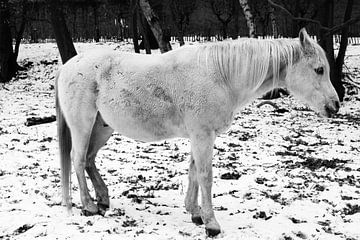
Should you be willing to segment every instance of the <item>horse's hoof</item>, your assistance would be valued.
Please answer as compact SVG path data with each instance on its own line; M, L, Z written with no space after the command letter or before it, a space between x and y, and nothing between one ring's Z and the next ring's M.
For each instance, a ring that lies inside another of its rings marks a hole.
M209 237L214 237L218 235L221 231L222 230L218 229L205 228L206 232L206 235Z
M91 216L96 215L99 213L97 212L91 212L85 209L81 209L83 210L81 212L83 216Z
M201 217L199 216L192 216L191 219L193 223L197 225L201 225L204 224L204 223Z
M109 209L109 205L108 204L98 203L97 202L98 210L98 214L102 216L105 216L106 210Z

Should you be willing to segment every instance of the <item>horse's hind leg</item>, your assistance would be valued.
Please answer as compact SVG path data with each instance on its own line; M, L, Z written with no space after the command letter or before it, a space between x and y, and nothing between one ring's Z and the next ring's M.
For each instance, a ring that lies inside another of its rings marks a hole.
M87 216L99 213L98 212L98 208L93 201L90 196L86 181L85 175L86 157L88 150L89 143L93 126L95 121L96 116L96 112L89 111L75 118L75 115L71 116L68 121L71 132L72 142L72 146L71 157L73 161L74 167L77 177L79 185L80 195L81 200L83 207L83 214Z
M194 159L192 153L190 158L189 175L189 182L185 200L185 207L187 211L191 213L191 218L193 223L199 225L203 224L203 222L200 215L200 208L198 204L198 196L199 184L197 179L195 161L194 163Z
M95 163L95 159L96 155L99 150L107 141L110 137L113 131L113 129L107 126L106 126L99 113L98 113L92 132L89 144L85 169L92 182L96 193L97 203L99 214L104 215L108 207L109 209L109 200L108 189L97 169Z

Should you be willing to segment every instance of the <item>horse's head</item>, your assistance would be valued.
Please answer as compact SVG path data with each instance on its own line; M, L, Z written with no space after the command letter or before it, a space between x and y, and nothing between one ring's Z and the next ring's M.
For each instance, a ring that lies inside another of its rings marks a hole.
M298 59L288 71L286 78L286 85L290 92L296 97L306 102L312 107L320 112L320 114L329 117L340 109L339 99L335 90L330 80L330 67L325 52L315 41L310 38L305 29L302 29L299 34L300 48L300 52Z

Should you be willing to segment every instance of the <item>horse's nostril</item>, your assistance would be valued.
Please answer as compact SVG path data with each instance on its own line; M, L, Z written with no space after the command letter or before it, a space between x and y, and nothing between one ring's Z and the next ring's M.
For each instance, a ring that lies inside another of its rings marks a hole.
M335 103L335 107L338 111L340 107L340 102L339 101L335 101L334 105Z
M325 105L325 111L327 112L328 116L332 116L332 115L337 113L339 110L340 106L340 102L336 100L334 100L330 102Z

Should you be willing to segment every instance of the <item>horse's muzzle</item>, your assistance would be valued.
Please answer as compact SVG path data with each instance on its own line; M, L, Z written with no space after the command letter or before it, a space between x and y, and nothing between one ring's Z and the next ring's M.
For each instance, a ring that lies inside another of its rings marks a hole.
M337 100L332 100L332 101L328 103L325 105L325 109L327 117L331 117L332 116L338 112L340 108L340 102Z

